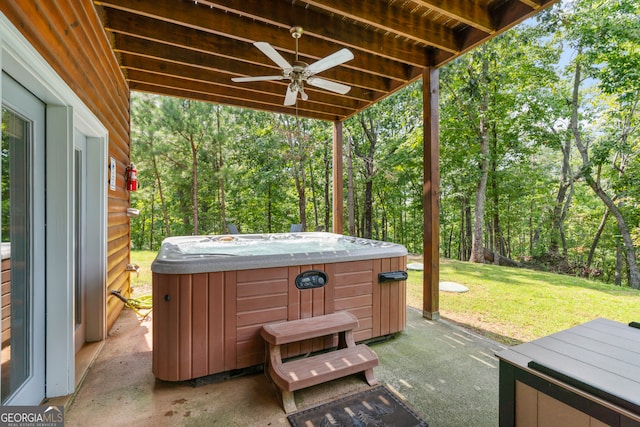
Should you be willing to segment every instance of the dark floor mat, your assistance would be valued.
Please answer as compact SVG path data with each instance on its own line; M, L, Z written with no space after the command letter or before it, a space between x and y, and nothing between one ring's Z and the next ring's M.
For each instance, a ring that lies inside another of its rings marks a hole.
M331 426L350 427L382 427L386 426L405 427L428 427L427 423L383 385L379 386L327 403L292 414L287 417L292 427L327 427Z

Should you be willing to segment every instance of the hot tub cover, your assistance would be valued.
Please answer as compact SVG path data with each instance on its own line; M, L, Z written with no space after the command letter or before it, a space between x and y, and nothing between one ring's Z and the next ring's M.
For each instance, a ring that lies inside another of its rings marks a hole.
M169 237L164 240L158 254L151 267L153 273L168 274L188 274L286 266L320 263L352 261L402 256L408 255L404 245L324 232L302 232L296 233L190 236Z

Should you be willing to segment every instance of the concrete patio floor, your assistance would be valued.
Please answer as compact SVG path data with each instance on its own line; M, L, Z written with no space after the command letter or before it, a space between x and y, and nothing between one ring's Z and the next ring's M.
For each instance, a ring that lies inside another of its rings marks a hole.
M150 318L141 321L131 310L124 310L87 373L79 390L67 406L65 416L66 426L243 426L289 426L273 387L260 371L222 380L209 377L201 380L173 383L156 380L151 370L152 356L152 322ZM422 416L431 427L497 426L498 422L498 361L493 355L504 346L444 321L427 321L417 309L407 308L407 329L393 339L370 345L379 356L380 365L374 370L378 380L395 392ZM295 392L298 409L302 409L368 388L366 382L358 375Z

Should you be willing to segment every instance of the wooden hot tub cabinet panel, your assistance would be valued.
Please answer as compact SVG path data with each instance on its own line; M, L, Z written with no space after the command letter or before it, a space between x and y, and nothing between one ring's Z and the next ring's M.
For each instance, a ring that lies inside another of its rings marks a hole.
M350 311L358 318L359 326L354 332L356 342L401 331L406 325L406 281L378 283L378 272L401 270L406 264L406 256L368 260L191 274L167 274L153 273L153 371L157 378L170 381L180 381L257 365L264 363L265 345L259 331L264 324L314 317L344 310ZM281 346L283 358L337 346L337 337L324 337ZM309 270L321 270L327 274L328 283L320 288L299 290L295 284L296 275Z

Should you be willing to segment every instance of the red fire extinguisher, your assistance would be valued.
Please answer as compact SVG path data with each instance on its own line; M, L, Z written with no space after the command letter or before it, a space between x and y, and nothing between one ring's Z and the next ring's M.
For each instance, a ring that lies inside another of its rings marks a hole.
M127 189L130 191L136 191L137 189L137 171L135 167L134 163L130 163L130 164L126 171Z

